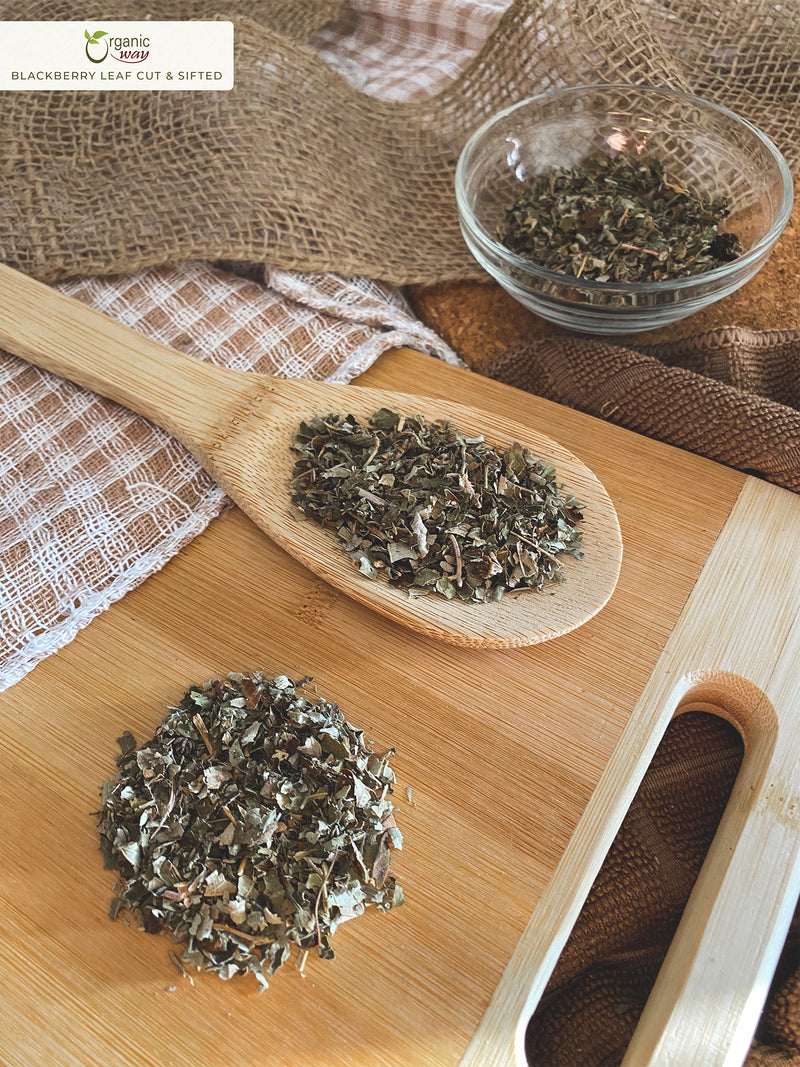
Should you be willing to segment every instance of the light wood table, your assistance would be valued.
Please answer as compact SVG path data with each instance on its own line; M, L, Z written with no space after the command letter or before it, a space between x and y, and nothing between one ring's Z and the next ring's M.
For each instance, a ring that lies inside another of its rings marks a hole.
M0 1010L0 1060L9 1067L201 1067L247 1062L252 1067L446 1067L464 1057L529 921L648 685L721 531L744 493L763 490L743 475L417 354L387 353L361 380L370 384L443 396L506 414L560 441L585 461L604 483L617 507L626 549L619 584L608 606L585 626L551 643L507 652L459 649L415 637L329 588L281 552L235 508L221 517L157 574L121 600L0 698L2 849L0 892L2 1003ZM99 786L114 774L115 739L127 728L143 742L191 681L253 668L315 678L320 694L337 702L377 749L395 746L397 820L406 839L391 868L407 894L405 906L386 915L367 914L336 932L334 962L309 959L304 976L287 965L260 995L254 979L180 978L169 959L170 942L108 918L113 876L102 868L93 813L99 806ZM780 634L791 633L800 581L794 561L780 576ZM764 485L763 501L794 509L796 498ZM767 596L777 579L764 572Z

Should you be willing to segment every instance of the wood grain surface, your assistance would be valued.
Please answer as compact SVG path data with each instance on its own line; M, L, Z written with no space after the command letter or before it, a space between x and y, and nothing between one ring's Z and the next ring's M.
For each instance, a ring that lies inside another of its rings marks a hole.
M672 717L687 711L704 711L730 720L743 738L745 755L723 815L624 1058L623 1067L731 1067L745 1062L800 892L800 683L796 671L800 650L800 497L755 479L748 479L680 616L548 886L520 940L462 1062L462 1067L504 1067L525 1064L525 1032L591 887Z
M0 865L0 979L0 1057L10 1067L218 1066L239 1061L258 1067L441 1067L458 1063L605 767L744 483L745 476L423 356L399 350L385 355L362 380L374 387L415 390L493 411L553 437L590 466L607 488L619 514L625 552L617 590L606 607L583 627L544 645L505 651L456 648L412 633L328 587L273 544L242 513L233 508L171 561L0 698L2 861ZM377 749L395 746L397 820L406 839L392 866L408 902L389 915L369 914L343 926L334 937L335 961L308 960L305 977L287 966L261 995L247 978L226 983L207 973L181 979L169 960L170 943L107 917L114 876L102 868L94 819L101 783L114 774L115 739L127 728L144 742L190 682L248 668L315 677L320 694L337 702Z

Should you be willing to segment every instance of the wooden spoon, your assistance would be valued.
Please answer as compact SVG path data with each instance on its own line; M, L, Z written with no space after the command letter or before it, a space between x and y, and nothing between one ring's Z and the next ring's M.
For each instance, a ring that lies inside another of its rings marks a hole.
M573 630L595 615L614 593L623 549L616 512L603 486L580 460L549 438L526 427L457 404L370 388L278 378L221 368L165 347L54 289L0 264L0 345L13 354L137 412L178 439L237 504L284 549L325 580L367 606L418 632L456 645L492 648L517 647L541 642ZM468 604L434 595L415 598L379 579L369 579L360 574L334 536L304 517L290 502L289 483L296 456L290 449L301 420L320 413L338 412L366 420L381 406L431 419L447 418L470 435L483 434L490 444L505 448L516 440L556 465L559 482L585 505L584 560L563 557L567 580L540 592L525 590L507 595L497 604Z

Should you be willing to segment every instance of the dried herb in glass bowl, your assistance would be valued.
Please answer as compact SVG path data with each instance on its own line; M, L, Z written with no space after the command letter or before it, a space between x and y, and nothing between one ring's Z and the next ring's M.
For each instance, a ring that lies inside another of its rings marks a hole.
M526 178L523 189L508 209L498 229L498 238L510 251L544 268L577 278L606 282L651 282L700 274L734 260L744 252L738 236L718 231L729 210L727 200L719 195L707 199L668 175L659 159L599 154L572 168L557 168L547 173Z

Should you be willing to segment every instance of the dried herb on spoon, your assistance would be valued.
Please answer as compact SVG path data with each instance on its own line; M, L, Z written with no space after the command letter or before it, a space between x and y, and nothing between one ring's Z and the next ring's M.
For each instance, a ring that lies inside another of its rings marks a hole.
M104 784L98 826L106 866L119 870L122 886L110 909L112 918L127 908L149 933L165 930L186 944L180 963L216 972L223 978L252 972L262 985L294 953L301 970L310 950L329 960L335 956L329 940L340 923L363 913L369 905L383 912L403 903L403 892L389 873L391 848L402 848L402 836L395 824L391 799L394 775L387 762L393 750L378 756L365 745L362 732L347 722L337 705L307 696L308 678L297 682L256 672L191 686L150 740L138 748L130 732L121 736L117 779Z
M383 577L414 595L434 594L470 602L498 601L508 590L539 589L564 579L561 553L581 557L582 535L577 526L582 517L582 505L557 485L555 469L518 443L500 452L479 437L468 437L448 422L428 422L422 417L380 409L364 427L353 415L319 415L301 424L293 447L299 456L294 469L292 502L308 517L335 532L360 571L368 578Z

